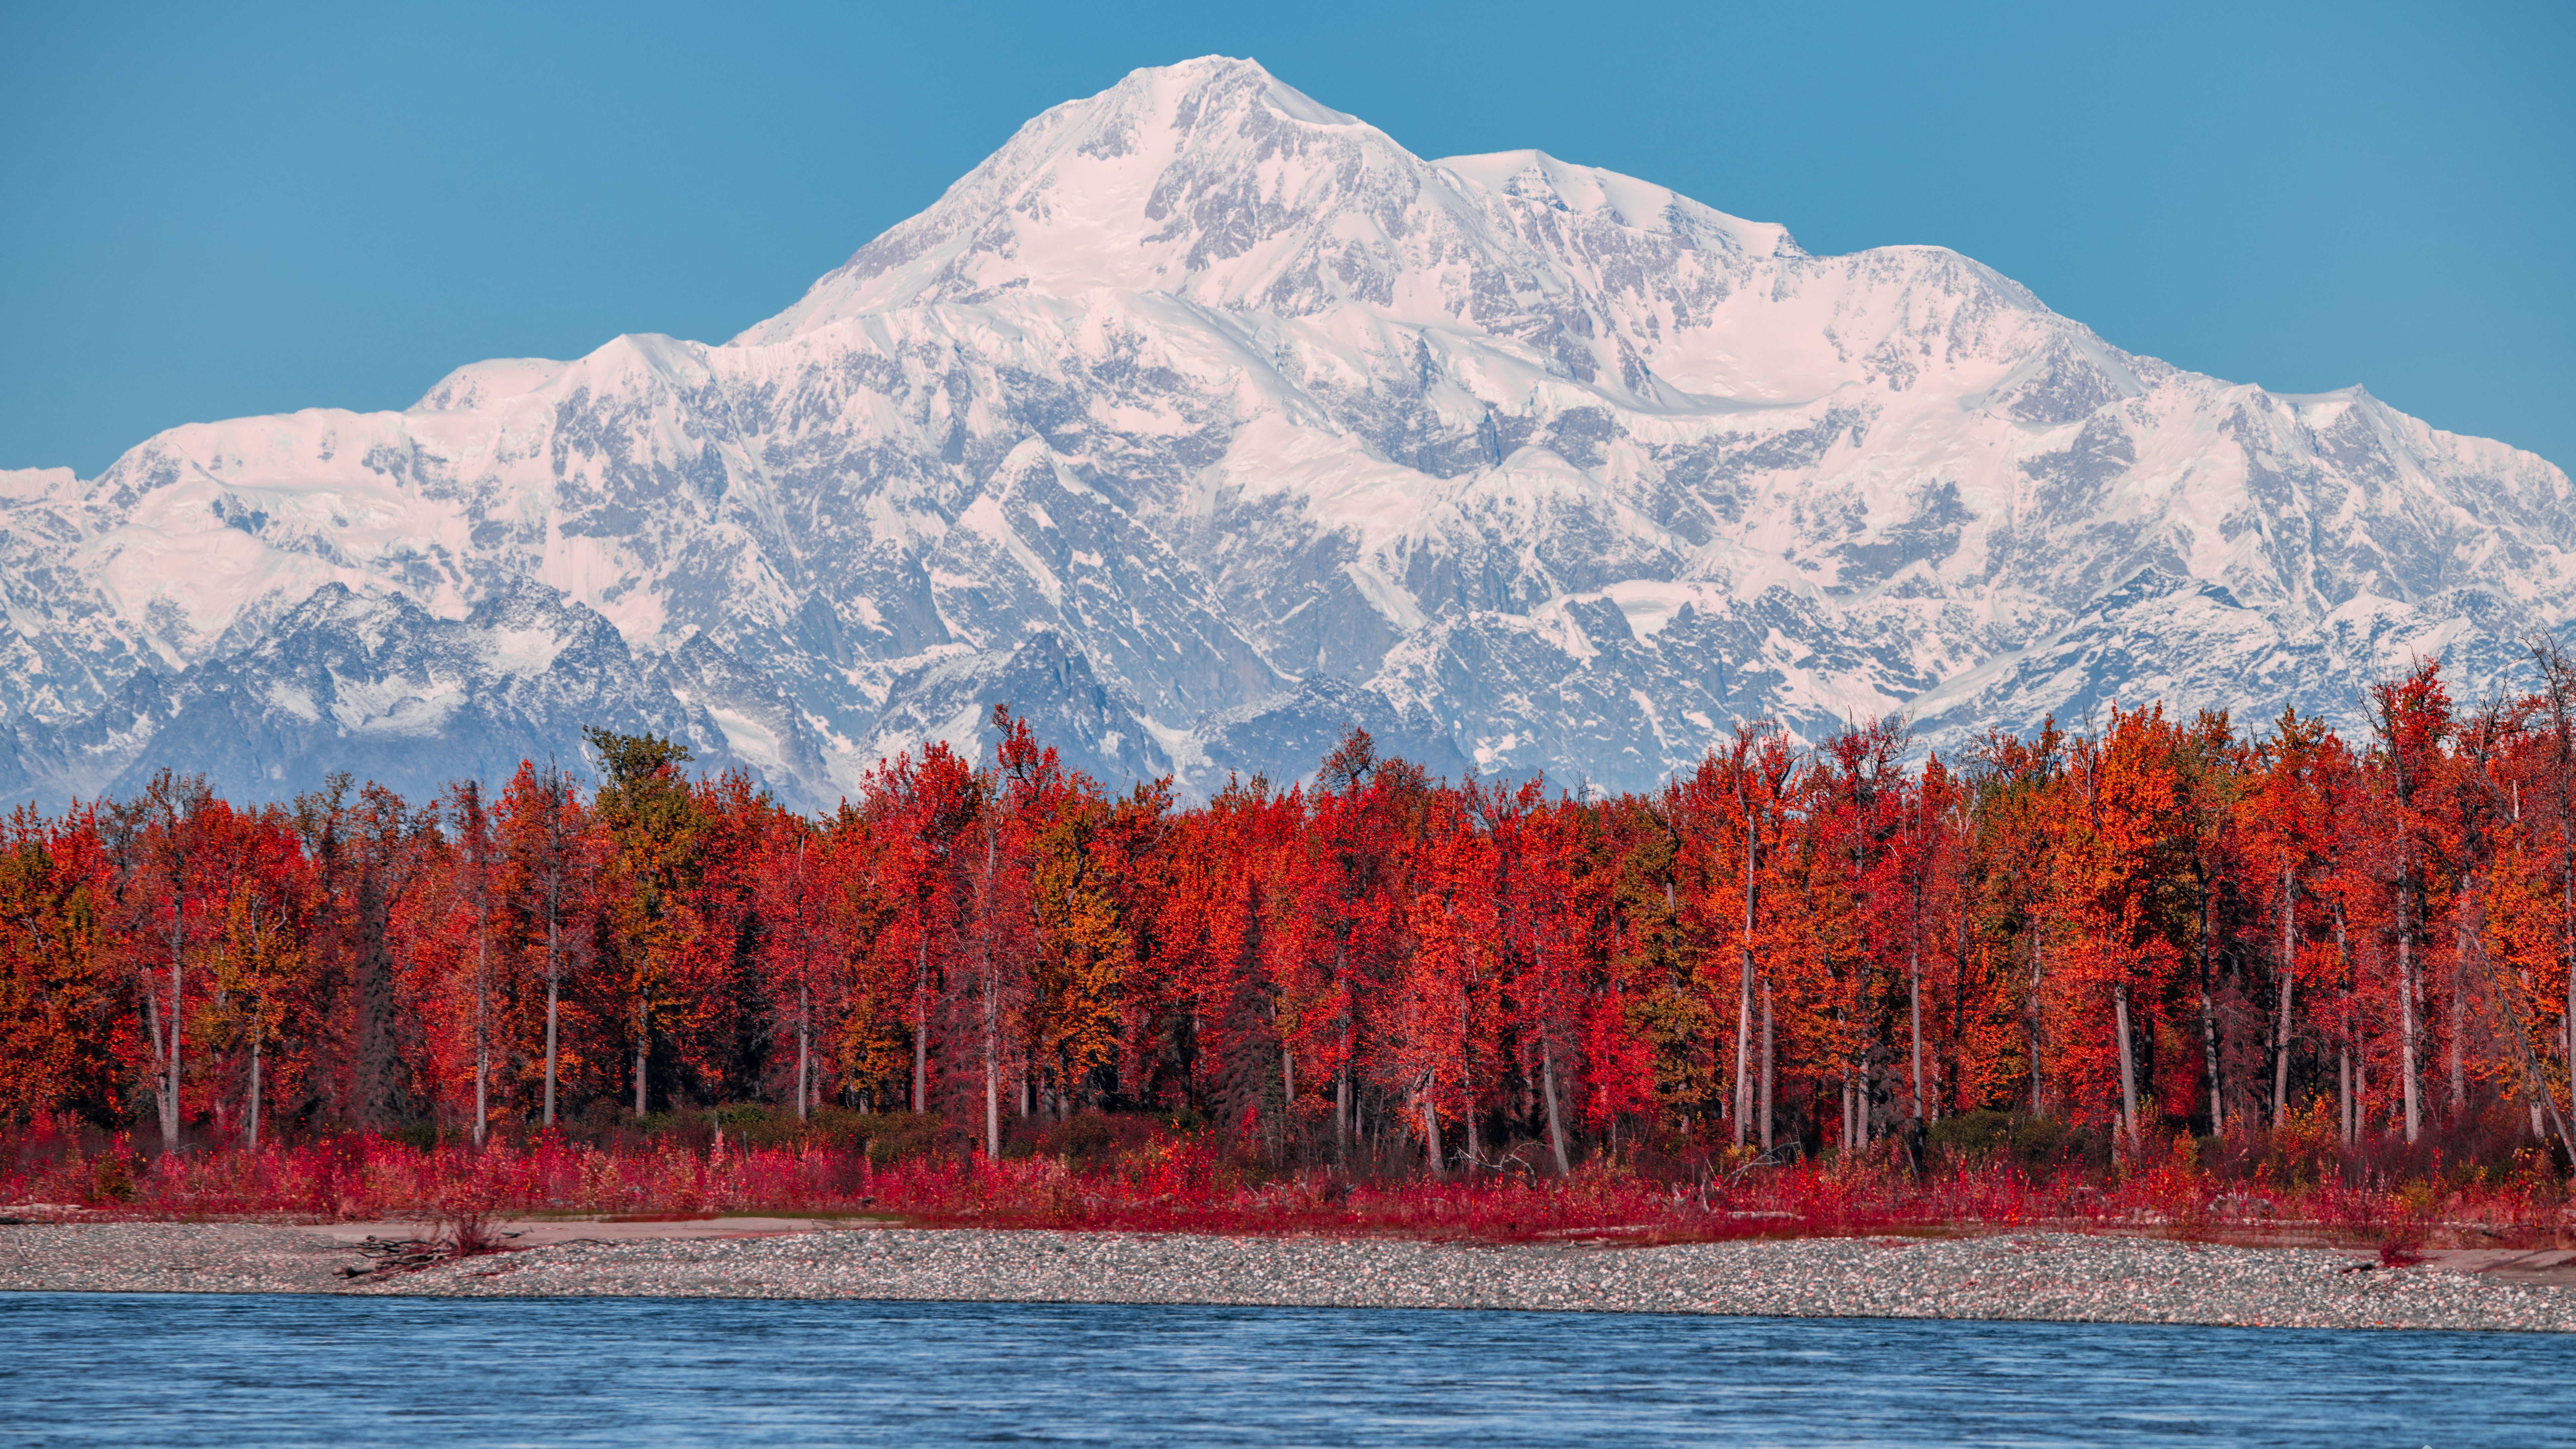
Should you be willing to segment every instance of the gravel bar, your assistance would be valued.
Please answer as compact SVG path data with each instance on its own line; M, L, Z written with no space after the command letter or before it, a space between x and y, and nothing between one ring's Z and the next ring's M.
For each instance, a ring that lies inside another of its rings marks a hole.
M346 1279L341 1270L362 1263L350 1245L318 1231L228 1224L100 1223L0 1226L0 1291L299 1292L472 1297L657 1296L1373 1307L2576 1332L2576 1289L2423 1266L2387 1269L2350 1250L2238 1247L2127 1237L2033 1234L1941 1239L1839 1238L1653 1246L1499 1245L1398 1240L827 1227L766 1235L562 1243L447 1262L414 1272Z

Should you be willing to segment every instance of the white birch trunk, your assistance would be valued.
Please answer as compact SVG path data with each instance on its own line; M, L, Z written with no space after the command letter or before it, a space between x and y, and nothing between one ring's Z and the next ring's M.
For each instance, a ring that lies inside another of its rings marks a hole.
M2288 1089L2295 983L2295 875L2285 867L2282 886L2279 1009L2276 1041L2274 1123L2276 1128L2286 1120L2288 1111Z
M2349 1050L2339 1044L2337 1053L2338 1075L2338 1101L2340 1136L2342 1142L2349 1146L2355 1139L2355 1133L2350 1055Z
M2042 1116L2045 1111L2044 1081L2042 1069L2042 1049L2044 1037L2044 1006L2040 994L2044 973L2044 955L2041 938L2042 926L2035 921L2031 927L2031 970L2026 1011L2031 1078L2030 1097L2032 1116Z
M985 992L983 1045L984 1097L987 1157L998 1161L1000 1155L998 1093L997 1029L990 977L988 972Z
M2419 1140L2422 1120L2421 1097L2416 1057L2416 1027L2413 959L2411 949L2411 934L2401 894L2398 943L2399 965L2399 995L2401 1011L2401 1047L2406 1140L2411 1144Z
M917 1113L926 1111L926 1082L927 994L930 987L927 971L926 927L924 937L917 945L915 1007L913 1030L912 1110Z
M543 1113L543 1125L550 1128L554 1125L556 1102L557 1053L559 1015L559 976L552 960L552 948L550 940L545 1037L545 1071Z
M1541 1035L1542 1047L1542 1085L1553 1157L1560 1179L1570 1174L1570 1162L1559 1108L1555 1075L1553 1070L1552 1045L1544 1031ZM1742 1133L1739 1112L1738 1139L1740 1145Z
M2213 1135L2225 1136L2224 1080L2211 987L2212 970L2208 943L2212 924L2211 894L2204 878L2201 890L2201 925L2198 954L2199 958L2198 986L2200 1011L2204 1033L2205 1068L2210 1092Z
M2449 1091L2448 1117L2455 1124L2466 1110L2466 1091L2464 1051L2465 1002L2464 961L2468 955L2471 938L2468 901L2462 900L2454 904L2455 946L2449 970L2450 997L2444 1038Z
M182 898L174 891L172 903L171 954L171 984L166 1073L160 1109L165 1151L178 1149L181 1126L181 1105L184 983Z
M1754 812L1739 783L1739 810L1745 820L1742 934L1740 940L1738 1011L1736 1024L1735 1103L1733 1145L1740 1150L1746 1142L1745 1118L1751 1103L1751 1022L1753 1006L1754 955L1752 941L1756 921L1757 865L1757 836ZM1765 1132L1765 1151L1769 1148Z
M484 1145L488 1112L489 1044L488 1021L488 937L487 922L483 912L478 911L476 1029L475 1114L472 1141L478 1150Z
M2129 994L2127 984L2123 983L2115 987L2115 1003L2122 1098L2122 1121L2133 1159L2141 1147L2136 1112L2136 1093L2129 1007Z
M1761 1049L1760 1106L1761 1146L1766 1157L1774 1148L1773 1112L1775 1075L1774 1018L1770 982L1763 982L1761 997Z
M998 966L993 949L993 893L997 870L998 839L989 818L985 827L987 850L980 906L979 937L983 983L983 1041L987 1159L1000 1159L998 1095L999 1059L997 981Z
M1426 1082L1419 1096L1431 1174L1436 1177L1445 1176L1436 1100L1436 1072Z
M547 996L542 1120L544 1127L554 1126L556 1111L557 1064L560 982L560 917L559 884L550 873L556 866L551 865L547 891L547 943L546 968Z
M1918 938L1912 950L1909 978L1911 1037L1913 1118L1918 1124L1924 1120L1924 1076L1920 990L1920 946Z
M639 1120L647 1116L647 1074L649 1043L649 996L639 997L638 1032L634 1063L635 1115Z

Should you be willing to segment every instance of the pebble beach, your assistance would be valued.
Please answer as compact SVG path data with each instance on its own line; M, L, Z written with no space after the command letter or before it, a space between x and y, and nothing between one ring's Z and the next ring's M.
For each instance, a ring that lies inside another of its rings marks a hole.
M2423 1264L2392 1268L2357 1250L2225 1246L2152 1238L2039 1233L1947 1238L1856 1237L1636 1246L1604 1241L1530 1245L1323 1237L1247 1237L894 1227L770 1219L661 1224L510 1224L512 1247L404 1272L366 1273L359 1242L400 1225L276 1226L232 1223L28 1222L0 1226L0 1291L303 1293L469 1297L621 1296L1242 1305L2196 1324L2200 1325L2576 1332L2576 1251L2439 1253Z

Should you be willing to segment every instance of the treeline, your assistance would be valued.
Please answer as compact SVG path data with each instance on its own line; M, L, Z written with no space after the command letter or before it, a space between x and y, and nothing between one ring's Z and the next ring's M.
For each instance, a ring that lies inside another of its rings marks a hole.
M1431 778L1353 731L1306 790L1237 781L1202 808L1178 809L1162 783L1109 794L996 709L997 748L979 764L938 745L883 765L831 816L794 815L737 775L693 779L670 741L594 733L595 790L530 764L495 795L461 783L430 803L340 781L287 807L241 808L167 777L136 798L11 817L0 869L0 1108L157 1125L164 1146L434 1121L460 1137L726 1101L948 1112L999 1156L1006 1119L1129 1107L1193 1113L1249 1151L1312 1159L1365 1142L1449 1167L1524 1144L1558 1170L1623 1133L1687 1133L1708 1147L1846 1149L1980 1107L2086 1122L2133 1154L2151 1132L2233 1133L2324 1112L2346 1142L2473 1124L2563 1145L2576 982L2576 667L2542 647L2542 692L2460 707L2429 664L2369 692L2373 737L2356 745L2291 712L2256 732L2150 709L1913 763L1901 723L1855 727L1809 750L1762 722L1657 793L1602 799Z

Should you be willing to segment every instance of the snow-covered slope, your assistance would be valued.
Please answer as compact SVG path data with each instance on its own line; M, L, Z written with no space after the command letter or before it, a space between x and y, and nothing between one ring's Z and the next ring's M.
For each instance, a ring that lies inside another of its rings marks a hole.
M2477 682L2513 665L2516 637L2576 620L2576 521L2565 473L2526 452L2435 431L2360 392L2279 397L2124 353L1987 268L1938 247L1810 257L1780 227L1735 219L1657 186L1527 151L1429 161L1240 60L1152 69L1039 117L929 209L870 243L785 311L722 346L628 335L575 362L508 360L460 368L404 414L304 413L171 429L87 481L60 470L0 474L0 774L17 795L54 798L172 762L248 791L351 764L398 717L413 771L484 772L513 749L571 751L582 719L662 721L805 803L827 802L888 751L933 736L970 744L997 699L1061 727L1070 756L1110 777L1173 770L1190 793L1237 774L1302 775L1299 753L1359 720L1459 767L1642 787L1762 712L1812 736L1846 719L1910 709L1936 744L2127 698L2269 716L2287 702L2354 724L2357 686L2415 653L2440 652ZM538 601L619 640L534 666L493 600ZM374 628L424 642L344 668L316 639Z

